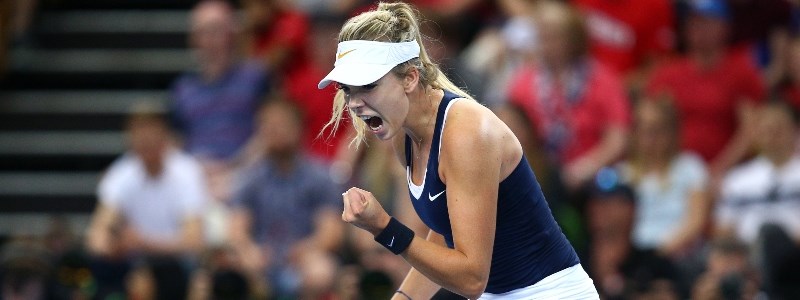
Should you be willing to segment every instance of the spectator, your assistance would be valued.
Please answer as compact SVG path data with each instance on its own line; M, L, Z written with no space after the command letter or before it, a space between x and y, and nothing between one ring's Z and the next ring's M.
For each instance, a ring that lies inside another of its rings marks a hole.
M709 166L712 187L716 187L718 178L729 168L745 157L750 143L748 120L752 118L754 104L762 100L765 93L763 82L752 60L746 53L728 50L726 42L729 30L728 20L729 14L724 0L691 0L691 12L686 24L687 54L656 69L648 84L647 93L653 99L668 96L674 100L680 117L680 145L681 149L692 151L700 155Z
M286 3L278 0L246 0L242 2L245 15L245 49L250 56L261 60L264 65L275 73L285 76L273 78L278 81L289 80L310 63L311 50L309 46L309 40L311 25L307 16L301 12L294 9Z
M203 247L201 215L208 197L201 167L193 158L170 146L170 133L162 111L152 105L139 103L133 110L127 121L127 134L130 150L112 164L99 183L98 192L99 201L86 234L86 245L89 252L97 258L98 265L105 265L102 271L111 272L97 277L103 280L116 281L108 283L119 287L131 262L144 258L154 273L158 299L185 299L187 273L184 269L184 261ZM109 262L121 263L121 274L111 269Z
M692 299L702 300L721 299L757 299L758 288L757 275L749 261L749 250L747 246L735 239L724 238L713 241L709 252L705 271L696 282L692 292Z
M592 59L588 54L588 38L584 24L578 13L565 4L552 1L541 3L537 13L540 49L540 56L536 64L522 68L511 81L509 96L511 102L521 105L533 121L548 154L556 165L562 165L560 172L563 181L570 190L576 190L590 180L599 169L613 162L620 157L625 148L629 119L629 108L623 87L614 73Z
M537 32L534 20L535 15L536 1L520 0L504 0L498 2L505 19L501 26L488 26L481 31L470 45L461 53L456 66L463 76L467 86L471 87L471 92L477 95L480 100L492 108L502 106L507 99L507 87L512 76L520 66L529 62L533 57L537 44Z
M720 203L717 213L717 234L723 237L732 237L740 239L750 245L757 245L757 256L763 258L760 263L768 293L775 297L797 298L800 294L795 288L799 279L796 270L800 265L800 250L798 246L800 239L800 198L800 156L795 152L798 136L798 119L787 104L779 101L766 105L758 114L757 141L759 156L734 169L726 176L722 186Z
M788 0L726 0L730 7L731 34L730 41L733 46L747 48L753 52L758 64L764 68L765 81L769 87L774 87L786 71L787 56L790 51L787 47L790 40L790 35L792 16L792 6Z
M172 87L173 99L171 110L173 121L182 137L185 149L200 159L209 175L209 183L216 199L227 199L231 187L228 181L231 171L249 154L257 151L246 146L254 130L254 114L267 88L267 79L265 71L258 63L238 60L236 56L236 24L235 13L227 2L218 0L204 0L197 4L191 12L191 31L189 40L197 60L198 70L187 72L177 79Z
M340 195L342 191L331 180L328 170L301 150L301 135L303 122L298 108L286 100L278 98L268 102L260 111L259 140L265 143L263 159L258 162L244 180L242 189L238 191L232 201L231 234L233 245L237 250L245 267L251 272L260 272L265 275L275 296L292 298L317 296L331 291L316 288L332 286L334 280L325 276L314 276L323 273L335 271L335 261L331 253L339 248L342 238L343 228L340 215ZM330 283L313 281L320 278L330 279ZM307 264L313 259L316 264Z
M0 254L0 299L16 300L17 299L45 299L50 296L48 293L48 283L49 275L52 271L52 267L48 260L47 253L35 239L19 236L11 239Z
M666 256L676 259L685 258L701 239L710 207L710 198L706 190L708 176L702 159L692 153L681 150L679 146L679 126L677 113L672 103L666 99L640 102L635 112L635 126L629 159L621 164L620 169L624 181L633 187L637 197L636 221L634 225L632 239L637 248L655 250Z
M590 47L592 55L599 61L606 64L619 74L625 78L631 88L636 91L640 90L651 67L671 53L675 46L674 13L673 1L665 0L572 0L574 4L581 9L585 16L590 40Z
M635 296L654 295L663 295L668 299L677 299L678 290L675 280L676 273L671 262L652 251L642 251L633 245L630 238L635 218L636 200L632 190L627 186L613 184L609 186L601 185L594 193L587 203L587 219L591 241L589 258L591 274L601 296L605 299L629 299Z
M784 98L793 106L795 110L800 110L800 38L795 38L789 43L790 50L787 59L788 61L786 73L777 90L780 97Z
M243 2L247 23L245 31L246 50L251 57L259 61L275 75L272 79L274 85L301 109L305 117L306 125L302 134L303 147L310 150L310 154L330 161L336 154L337 146L342 136L334 134L330 140L326 134L319 135L330 116L330 97L335 92L333 87L324 90L308 89L327 73L318 65L328 66L331 52L319 50L326 49L335 50L335 31L330 30L335 27L324 22L312 23L305 14L278 0L247 0ZM323 52L326 56L324 62L319 61Z

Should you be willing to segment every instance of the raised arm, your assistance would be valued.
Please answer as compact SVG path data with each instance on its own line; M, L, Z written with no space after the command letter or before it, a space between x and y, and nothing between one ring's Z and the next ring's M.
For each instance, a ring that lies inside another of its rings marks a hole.
M473 102L468 105L453 105L444 133L439 172L440 176L447 186L447 201L455 249L451 249L416 236L401 254L415 269L434 283L471 299L478 298L484 291L488 281L496 224L497 197L502 168L507 168L509 160L504 157L504 146L510 144L514 135L500 131L506 128L485 108ZM345 193L343 219L378 236L389 225L390 217L370 193L353 187Z

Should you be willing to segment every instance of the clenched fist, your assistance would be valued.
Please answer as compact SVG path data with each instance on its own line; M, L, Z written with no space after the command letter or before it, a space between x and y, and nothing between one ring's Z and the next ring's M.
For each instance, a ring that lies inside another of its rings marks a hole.
M391 218L373 195L369 192L358 188L353 187L342 194L343 198L344 208L342 215L343 221L350 223L358 227L368 231L374 235L378 235L387 225Z

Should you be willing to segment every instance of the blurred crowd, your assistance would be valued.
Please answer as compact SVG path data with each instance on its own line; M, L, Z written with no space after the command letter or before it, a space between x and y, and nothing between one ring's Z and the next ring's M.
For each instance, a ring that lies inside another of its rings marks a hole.
M426 47L451 77L498 115L517 134L556 217L604 299L800 299L800 35L800 2L789 0L414 0L426 22ZM405 174L388 144L369 139L367 147L350 147L351 132L346 126L334 133L327 129L335 88L316 90L316 84L333 65L338 30L344 20L375 5L364 0L202 0L190 13L189 40L197 67L175 79L167 106L145 101L132 107L126 123L128 150L107 169L97 187L97 206L87 230L74 232L61 219L55 219L47 236L11 238L2 253L2 299L387 299L410 267L372 240L371 235L341 222L341 192L353 185L371 191L393 215L424 235L426 230L410 207ZM442 291L437 299L458 298Z

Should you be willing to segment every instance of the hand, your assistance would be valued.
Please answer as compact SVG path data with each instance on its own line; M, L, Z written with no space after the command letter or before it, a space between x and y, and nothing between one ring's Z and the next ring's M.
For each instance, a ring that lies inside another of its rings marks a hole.
M597 171L597 168L593 166L593 162L587 159L578 159L578 160L568 165L563 169L562 180L567 188L572 191L578 190L582 185L591 180Z
M342 220L368 231L374 235L378 235L388 224L391 218L386 212L380 204L370 192L354 187L343 193L344 209L342 215Z

